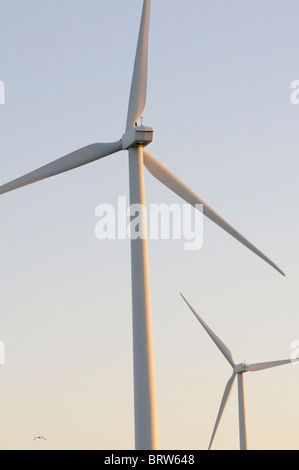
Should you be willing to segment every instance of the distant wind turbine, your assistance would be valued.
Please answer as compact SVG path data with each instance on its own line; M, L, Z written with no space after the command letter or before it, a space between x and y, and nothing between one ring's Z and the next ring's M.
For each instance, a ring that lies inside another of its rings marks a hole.
M129 169L130 201L131 205L136 204L145 209L144 164L150 173L162 183L179 196L193 206L202 205L204 215L277 270L284 275L283 271L219 215L204 201L144 148L153 141L154 132L153 128L138 125L145 109L147 89L148 49L150 13L151 0L144 0L131 87L125 133L120 140L110 143L95 143L75 151L38 169L16 179L0 187L0 195L5 193L93 162L107 156L123 150L128 150L129 156ZM134 390L135 430L135 449L158 449L158 434L155 387L151 312L147 229L147 223L144 209L141 214L140 229L141 237L131 240L132 299L133 321Z
M244 382L244 373L249 372L255 372L299 361L299 359L291 359L259 363L249 365L244 363L238 364L235 363L231 352L226 346L208 326L188 302L185 297L181 294L182 297L195 316L199 321L216 345L233 368L233 373L226 386L222 400L209 446L209 450L210 450L218 428L221 419L237 375L238 379L238 390L239 412L239 426L240 446L240 450L248 450L247 427Z

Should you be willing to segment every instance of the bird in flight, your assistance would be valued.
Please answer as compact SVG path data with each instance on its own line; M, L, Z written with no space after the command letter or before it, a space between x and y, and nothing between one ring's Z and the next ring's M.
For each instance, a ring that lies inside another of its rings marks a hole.
M34 441L38 439L38 440L42 440L41 439L46 441L46 439L45 438L41 436L38 436L34 438Z

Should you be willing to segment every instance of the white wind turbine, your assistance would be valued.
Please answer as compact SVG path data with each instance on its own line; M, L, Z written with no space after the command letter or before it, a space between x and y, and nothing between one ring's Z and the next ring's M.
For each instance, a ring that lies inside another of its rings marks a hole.
M246 411L245 400L244 377L244 373L249 372L255 372L299 361L299 359L291 359L268 362L249 364L242 363L240 364L236 364L230 351L226 346L208 326L193 308L182 294L181 295L188 306L204 328L216 345L233 368L233 373L226 386L216 421L208 449L210 450L222 416L227 403L237 375L238 379L238 391L239 413L239 426L240 446L240 450L247 450L248 448Z
M153 139L154 131L151 127L137 126L144 112L146 101L148 57L149 24L150 16L150 0L144 0L130 95L126 127L125 133L120 140L110 143L98 143L86 146L0 187L0 195L5 193L93 162L107 156L123 150L128 150L129 160L130 203L139 205L145 209L145 194L143 164L153 176L175 193L193 206L203 204L203 214L215 223L269 264L284 275L280 268L267 257L220 216L178 178L148 152L145 148ZM141 211L142 215L140 231L144 236L131 241L132 293L133 329L134 383L135 437L135 449L158 449L158 437L156 405L153 350L149 275L148 257L147 226L145 211Z

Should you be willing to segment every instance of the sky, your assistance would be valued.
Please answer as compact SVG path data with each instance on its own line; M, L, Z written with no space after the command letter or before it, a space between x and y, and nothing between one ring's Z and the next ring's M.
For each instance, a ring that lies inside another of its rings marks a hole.
M299 3L294 0L270 0L243 2L235 0L152 0L150 32L148 94L143 123L155 128L155 138L148 150L286 272L285 278L210 221L204 219L203 246L199 251L185 251L183 240L149 240L152 313L160 449L207 449L225 386L232 369L179 296L181 291L201 316L231 350L236 361L256 362L289 359L299 338L299 247L298 174L299 106L291 103L291 83L299 78L298 54L299 40L298 27ZM128 196L128 160L125 151L87 166L0 197L1 228L0 259L0 339L5 345L5 365L0 365L1 389L0 449L134 449L134 442L130 240L99 240L95 233L98 204L117 204L118 196ZM5 84L5 104L0 105L0 185L87 144L119 140L124 132L142 4L141 0L43 0L0 0L0 80ZM299 366L289 365L245 376L249 449L299 449ZM239 449L237 391L235 385L214 442L214 449ZM145 172L147 204L180 203L179 198ZM36 435L47 437L47 441L32 441Z

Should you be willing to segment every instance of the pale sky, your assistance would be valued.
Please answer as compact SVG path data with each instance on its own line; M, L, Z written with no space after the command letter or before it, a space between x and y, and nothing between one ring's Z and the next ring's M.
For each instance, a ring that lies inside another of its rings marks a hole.
M299 270L298 151L299 107L290 102L291 82L299 79L298 53L299 43L298 23L299 7L297 0L253 0L245 2L234 0L152 0L147 105L143 122L155 128L155 139L148 150L169 168L286 272L286 279L208 220L204 222L204 247L198 251L185 251L183 241L150 240L149 247L160 449L207 449L225 386L232 370L180 297L181 291L218 336L227 344L237 361L260 362L290 358L293 341L299 341ZM129 240L99 241L95 235L95 210L100 203L116 204L118 196L128 196L128 163L125 151L87 166L0 197L1 228L0 321L0 340L6 344L6 366L0 366L1 386L0 449L134 449L130 256ZM43 0L0 0L0 79L5 85L5 104L0 106L0 185L89 143L119 140L124 132L142 0ZM249 448L254 449L299 449L299 366L290 365L245 376ZM214 449L239 449L236 385L215 439ZM145 172L147 203L174 203L180 200ZM47 442L32 442L36 435L46 436Z

